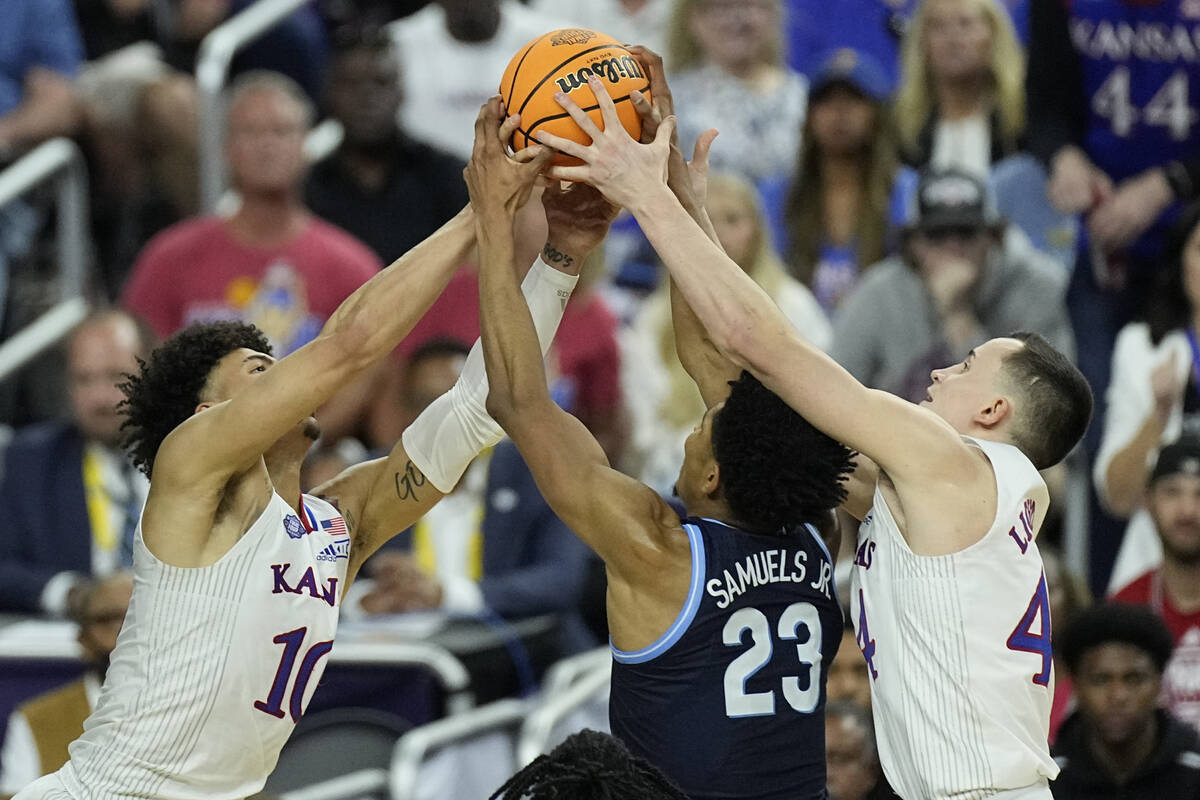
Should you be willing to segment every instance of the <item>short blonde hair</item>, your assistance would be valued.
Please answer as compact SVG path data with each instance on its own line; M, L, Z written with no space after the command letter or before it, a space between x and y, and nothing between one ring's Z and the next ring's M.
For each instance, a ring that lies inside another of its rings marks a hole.
M992 36L991 44L990 73L994 105L999 117L1001 134L1007 146L1014 148L1025 127L1025 102L1024 87L1026 60L1007 11L995 0L956 0L981 12L989 26ZM933 112L932 77L929 72L927 35L929 10L933 3L949 0L923 0L917 9L903 41L901 56L902 79L894 104L897 132L902 148L909 152L916 150L922 130Z
M706 60L691 30L691 19L697 8L708 0L675 0L668 23L667 30L665 59L667 68L673 72L681 72L701 66ZM784 66L784 32L782 0L763 0L770 3L780 24L774 26L775 34L760 53L762 62L776 66Z

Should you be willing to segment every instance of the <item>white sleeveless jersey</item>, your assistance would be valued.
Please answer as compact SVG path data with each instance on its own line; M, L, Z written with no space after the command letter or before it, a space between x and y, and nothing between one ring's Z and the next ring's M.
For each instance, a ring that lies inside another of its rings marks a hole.
M135 539L134 593L96 708L86 722L82 736L69 746L70 760L57 775L68 793L79 800L130 798L165 800L233 800L260 790L319 681L331 650L351 543L344 521L330 503L305 495L299 515L276 493L264 511L239 541L216 564L201 568L177 568L162 563L143 545L140 526Z
M1049 503L1045 484L1028 459L1014 446L963 437L989 456L997 485L997 514L983 539L955 554L932 557L915 555L907 545L879 489L859 531L851 585L851 612L860 648L868 663L880 760L889 783L904 800L976 800L1028 788L1005 796L1051 798L1045 782L1059 772L1046 744L1053 690L1048 599L1041 559L1034 540Z

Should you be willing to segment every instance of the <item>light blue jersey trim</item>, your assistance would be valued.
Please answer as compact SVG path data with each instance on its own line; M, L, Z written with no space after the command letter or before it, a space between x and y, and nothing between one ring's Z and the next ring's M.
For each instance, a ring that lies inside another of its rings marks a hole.
M628 652L620 650L610 643L613 657L618 663L631 664L643 663L653 659L665 652L679 640L690 626L699 608L703 592L703 583L706 572L706 564L703 538L698 527L690 522L683 524L689 538L692 559L690 588L685 605L671 627L656 642L638 651Z
M805 522L804 526L812 536L832 566L836 563L823 539L815 527L811 524Z

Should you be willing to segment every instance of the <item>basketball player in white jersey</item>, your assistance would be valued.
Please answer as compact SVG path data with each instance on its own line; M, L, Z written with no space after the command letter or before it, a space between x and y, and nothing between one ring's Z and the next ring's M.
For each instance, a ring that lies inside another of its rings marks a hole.
M299 466L316 432L312 413L336 391L390 352L433 302L474 241L474 217L468 209L358 290L337 309L314 341L276 362L263 335L251 326L231 322L192 327L167 340L126 384L129 444L135 462L151 476L151 487L135 543L133 599L100 698L65 766L19 793L20 800L147 798L167 800L233 800L260 790L319 681L332 645L341 598L365 558L390 537L411 524L452 488L473 456L502 435L483 410L488 389L477 344L459 382L411 426L388 457L351 468L310 496L299 494ZM603 238L612 210L591 188L549 201L550 249L574 266ZM553 336L578 270L559 271L538 259L522 285L544 348ZM548 154L543 151L522 165L526 198ZM499 135L506 139L517 123L515 116L504 122ZM502 115L498 97L481 113Z
M1048 780L1058 774L1046 742L1052 691L1050 628L1045 580L1034 539L1047 509L1047 491L1037 471L1059 462L1082 436L1090 419L1092 399L1088 384L1071 363L1038 336L1022 334L981 343L960 363L932 372L928 398L918 406L864 386L796 332L766 294L707 238L664 183L665 150L634 142L619 125L613 103L598 82L593 82L605 123L602 132L565 96L558 100L594 140L588 147L540 133L538 141L584 160L584 166L550 168L551 177L589 181L612 202L630 209L721 352L756 376L819 429L863 454L845 507L861 521L851 591L857 638L869 665L881 761L889 782L905 800L1000 798L1049 800Z

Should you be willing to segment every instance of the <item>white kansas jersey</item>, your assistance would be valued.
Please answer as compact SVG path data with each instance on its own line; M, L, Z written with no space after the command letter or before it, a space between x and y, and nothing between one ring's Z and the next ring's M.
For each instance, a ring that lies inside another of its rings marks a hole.
M1048 493L1039 473L1019 450L1009 445L963 437L986 454L993 467L997 489L996 519L982 540L956 553L933 557L915 555L908 546L877 486L872 507L860 528L852 574L851 611L860 648L868 664L880 760L889 783L904 800L971 799L998 796L1051 798L1045 782L1059 772L1049 753L1047 741L1053 686L1047 589L1035 538L1048 505Z
M266 508L241 539L216 564L201 568L176 568L160 562L144 545L139 526L135 542L133 597L96 708L86 722L83 735L69 747L70 759L58 775L67 793L81 800L128 798L172 800L233 800L260 790L319 681L331 650L351 544L344 521L331 504L305 495L298 514L276 493Z

